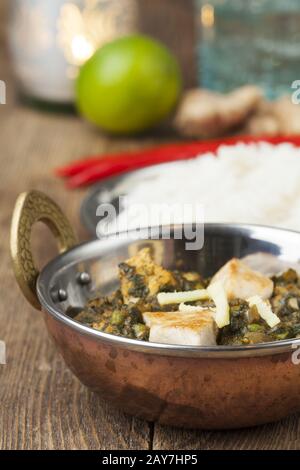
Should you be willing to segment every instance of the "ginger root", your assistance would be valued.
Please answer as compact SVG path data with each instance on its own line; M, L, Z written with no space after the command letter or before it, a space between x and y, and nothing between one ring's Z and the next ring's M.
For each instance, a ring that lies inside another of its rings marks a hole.
M180 134L187 137L198 137L202 138L221 137L227 134L234 133L259 136L300 135L300 105L293 104L289 96L284 96L274 101L269 101L263 98L261 90L255 86L247 85L225 95L203 89L191 89L185 93L176 113L173 124Z
M256 86L247 85L225 95L207 90L203 89L192 89L186 92L180 104L174 119L174 127L183 135L189 137L214 137L222 135L242 125L250 115L255 111L262 100L262 91Z

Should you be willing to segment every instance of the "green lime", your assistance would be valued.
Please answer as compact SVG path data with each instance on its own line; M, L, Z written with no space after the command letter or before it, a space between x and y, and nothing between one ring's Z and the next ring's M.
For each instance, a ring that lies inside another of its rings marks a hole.
M176 60L166 47L151 38L139 35L122 37L104 45L81 67L76 84L76 98L78 109L88 120L109 132L117 134L136 133L154 126L167 116L175 106L181 90L181 77L179 68Z

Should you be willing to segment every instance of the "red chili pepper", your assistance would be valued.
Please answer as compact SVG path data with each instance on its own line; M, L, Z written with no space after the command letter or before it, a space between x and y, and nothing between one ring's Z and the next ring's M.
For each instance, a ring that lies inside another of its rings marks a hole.
M119 161L120 159L124 160L128 160L132 162L136 161L138 159L148 156L151 158L155 159L165 155L174 154L184 152L198 152L199 145L203 146L203 142L186 142L184 143L179 143L165 144L157 147L153 147L144 149L140 149L136 151L124 152L115 154L87 157L65 166L56 169L55 172L58 176L65 177L73 176L93 166L97 166L99 163L108 162L112 164Z
M179 153L175 154L158 154L154 155L153 153L149 154L139 155L138 158L130 159L123 158L113 161L110 159L99 160L97 164L89 167L69 178L67 184L68 187L73 188L87 185L106 178L129 171L130 171L156 164L179 160L187 159L195 157L195 151L188 152L183 150Z
M195 141L166 144L162 146L131 152L109 155L90 157L57 169L56 174L63 177L70 177L66 186L73 188L87 185L118 174L156 164L180 160L189 159L207 152L215 152L220 145L232 145L239 142L247 143L252 142L264 141L275 144L287 142L300 146L300 136L288 137L268 137L238 136L225 139L219 139L208 141Z

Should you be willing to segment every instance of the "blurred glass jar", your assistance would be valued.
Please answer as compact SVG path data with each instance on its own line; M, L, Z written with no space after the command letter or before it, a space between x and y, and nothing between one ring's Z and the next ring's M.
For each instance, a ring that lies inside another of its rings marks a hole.
M299 77L300 45L300 0L195 0L197 9L197 20L199 28L198 62L199 66L199 78L201 86L222 92L226 92L247 83L256 84L264 89L266 96L273 98L290 92L292 82Z
M136 0L10 0L10 9L9 42L14 70L22 92L33 98L44 101L58 103L72 103L74 95L74 80L78 71L78 67L88 59L100 45L116 37L134 31L136 23Z

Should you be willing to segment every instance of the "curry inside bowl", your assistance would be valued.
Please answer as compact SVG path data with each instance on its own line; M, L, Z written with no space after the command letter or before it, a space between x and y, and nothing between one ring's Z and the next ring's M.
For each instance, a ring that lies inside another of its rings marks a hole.
M82 311L88 300L97 296L106 296L119 287L118 265L125 260L134 256L143 248L149 247L156 263L170 270L192 271L200 273L204 277L212 277L230 258L251 258L251 255L263 254L260 261L262 271L279 271L287 267L297 267L300 235L296 232L260 226L248 226L217 224L206 224L204 231L204 244L201 250L186 250L186 239L177 240L172 237L168 240L140 240L132 241L130 237L112 238L87 243L76 247L55 260L41 273L38 283L38 295L43 306L63 321L85 333L100 337L105 341L115 341L135 347L151 348L153 344L160 350L166 350L179 353L181 350L206 353L210 352L227 353L251 354L258 351L265 352L274 346L279 350L299 340L288 338L284 335L273 336L266 344L258 340L253 344L231 344L225 341L219 345L199 346L163 344L157 344L125 338L105 333L78 323L78 313Z

